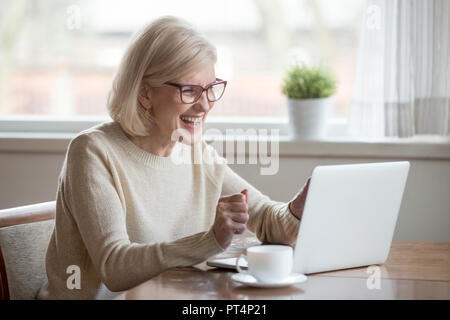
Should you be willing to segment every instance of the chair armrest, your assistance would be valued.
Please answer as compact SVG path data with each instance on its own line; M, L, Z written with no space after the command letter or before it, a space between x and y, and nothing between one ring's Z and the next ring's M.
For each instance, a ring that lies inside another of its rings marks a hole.
M41 221L46 220L55 219L56 201L49 201L51 202L46 202L23 206L0 210L0 228ZM9 300L10 298L5 263L2 254L1 247L0 250L0 300Z
M47 202L40 203L24 206L7 209L0 210L0 228L40 221L54 219L55 217L56 201L51 201Z

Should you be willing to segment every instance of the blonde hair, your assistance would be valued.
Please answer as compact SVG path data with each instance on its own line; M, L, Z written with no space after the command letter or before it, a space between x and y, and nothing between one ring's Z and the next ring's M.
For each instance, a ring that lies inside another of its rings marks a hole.
M147 135L152 122L144 116L143 108L138 101L138 96L144 75L147 84L157 87L168 81L176 81L185 75L204 65L211 63L215 64L217 59L216 50L210 42L187 22L178 18L167 16L155 20L133 36L132 40L122 59L111 86L107 99L107 109L110 116L113 120L121 124L122 129L131 136L143 136Z

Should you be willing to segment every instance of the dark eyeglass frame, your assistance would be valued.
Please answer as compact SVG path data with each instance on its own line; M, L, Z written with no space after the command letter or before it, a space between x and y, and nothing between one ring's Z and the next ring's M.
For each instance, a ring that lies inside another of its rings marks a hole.
M223 92L222 93L219 97L214 100L209 99L208 91L206 95L208 101L210 102L214 102L219 100L223 95L225 91L227 85L227 81L217 78L216 77L216 81L210 84L209 84L205 87L199 86L201 85L189 84L179 84L171 82L167 82L163 84L177 87L179 90L180 95L180 99L183 103L190 104L196 103L200 98L202 96L203 92L208 90L209 89L213 86L220 84L224 84ZM201 89L201 93L195 99L193 102L187 102L183 101L183 88L186 87L196 87Z

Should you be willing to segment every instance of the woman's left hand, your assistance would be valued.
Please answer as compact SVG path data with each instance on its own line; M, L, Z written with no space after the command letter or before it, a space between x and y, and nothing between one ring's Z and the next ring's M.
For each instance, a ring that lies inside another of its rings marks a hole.
M289 203L289 208L292 214L298 218L300 220L302 216L305 204L308 191L311 178L310 176L302 188L299 192Z

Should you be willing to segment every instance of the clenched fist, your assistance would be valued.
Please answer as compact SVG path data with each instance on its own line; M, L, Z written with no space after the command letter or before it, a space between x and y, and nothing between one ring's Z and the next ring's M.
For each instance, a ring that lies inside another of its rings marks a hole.
M214 223L212 229L213 227L214 234L219 244L225 249L230 245L235 234L242 234L246 229L246 224L248 220L248 192L245 188L241 193L235 194L229 196L221 197L216 208L216 214Z

